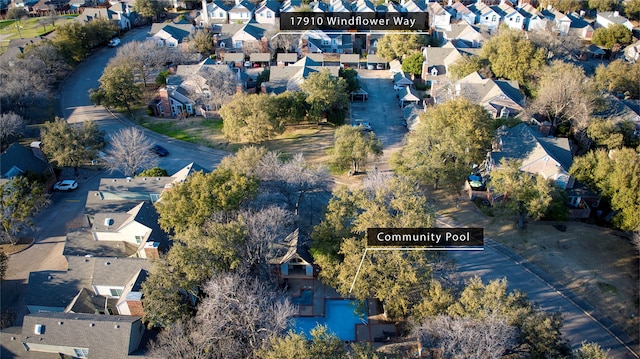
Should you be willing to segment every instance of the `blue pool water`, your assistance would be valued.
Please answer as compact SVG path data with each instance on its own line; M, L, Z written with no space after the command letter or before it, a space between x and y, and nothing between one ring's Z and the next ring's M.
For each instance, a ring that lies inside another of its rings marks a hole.
M312 305L313 301L313 291L309 289L304 289L306 290L301 290L300 296L293 296L291 299L292 304L297 305Z
M329 331L334 333L342 340L355 341L356 337L355 324L366 324L367 320L366 316L361 316L360 313L356 313L358 302L353 300L347 300L338 299L334 300L325 300L325 317L298 317L294 318L294 322L293 329L304 333L309 338L311 337L310 333L312 329L318 325L326 325Z

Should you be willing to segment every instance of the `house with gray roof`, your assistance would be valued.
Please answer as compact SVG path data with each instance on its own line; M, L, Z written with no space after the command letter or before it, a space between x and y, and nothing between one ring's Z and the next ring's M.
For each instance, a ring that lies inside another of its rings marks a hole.
M586 41L591 41L592 36L594 31L594 29L591 24L578 14L574 13L570 13L566 15L571 21L569 30L569 34L580 38Z
M569 32L571 24L571 19L567 16L561 12L555 9L551 8L552 9L546 9L542 11L543 16L551 22L552 30L555 31L561 35L567 35Z
M445 77L449 77L449 67L463 56L457 48L450 41L441 47L426 47L422 49L422 52L424 59L422 67L422 71L421 78L425 81L431 82L440 81Z
M159 47L165 47L174 48L186 43L186 39L195 29L193 25L181 23L153 23L150 33L151 34L150 41L154 41Z
M22 330L22 334L17 338L28 352L44 352L76 358L99 358L112 359L127 358L139 348L145 332L145 327L140 316L103 315L68 313L54 313L50 312L25 315Z
M268 24L260 24L254 20L250 20L245 25L232 35L232 40L233 48L243 50L246 52L264 52L268 50L267 40L265 36Z
M83 25L93 20L100 19L105 19L115 23L120 30L126 30L131 28L131 22L129 18L129 13L123 12L121 8L119 12L117 7L107 8L100 8L88 7L83 9L82 13L77 17L76 16L76 21Z
M282 279L299 277L306 278L314 277L316 275L313 264L313 260L307 248L303 244L299 237L299 229L296 229L283 240L270 245L269 263L277 275Z
M471 25L463 21L451 25L450 30L435 33L441 36L442 40L446 42L450 42L455 48L480 48L486 39L485 35L481 31L477 26Z
M468 6L468 9L476 15L475 24L479 24L487 28L491 32L496 31L500 23L500 14L499 14L489 6L485 4L482 0L478 0L477 2L472 4Z
M276 58L278 66L285 66L293 64L298 61L298 54L296 53L277 53Z
M481 105L491 114L493 118L500 118L513 117L523 112L524 101L524 97L520 91L517 82L513 81L485 79L476 72L475 72L455 82L455 95L467 98L472 102Z
M206 0L202 0L203 4L203 9L207 9L201 12L196 18L195 21L202 27L207 27L213 24L227 24L229 21L229 12L233 7L232 3L229 3L223 0L216 0L206 4Z
M55 175L53 169L46 160L40 148L27 148L17 143L13 143L4 151L0 155L0 184L20 175L31 173L44 176L49 178Z
M451 29L451 14L441 5L437 2L429 2L427 9L428 14L429 18L429 24L432 29L438 31L443 31Z
M553 180L560 188L569 189L573 187L575 180L569 173L573 158L571 145L567 138L558 138L541 135L537 130L524 123L522 123L510 129L505 126L498 130L496 141L490 154L486 166L489 173L500 166L502 160L509 159L521 161L520 170L536 175L541 175L544 179Z
M300 48L302 48L304 53L328 53L349 54L353 54L353 38L351 34L347 33L330 33L318 30L306 30L300 37Z
M269 82L262 83L267 93L279 94L288 91L300 91L300 86L311 73L323 71L329 71L330 75L338 78L340 66L324 66L319 62L312 60L309 56L305 56L292 65L272 67L270 70Z
M504 1L506 0L500 0L500 3L491 7L494 11L500 15L500 21L505 24L512 29L522 30L524 27L524 16L519 12L511 6Z
M451 3L447 6L447 10L451 13L453 20L462 20L467 23L471 25L475 24L476 15L463 4L459 1L454 1L456 2Z
M595 24L597 28L607 28L612 25L619 24L624 26L631 31L633 30L633 24L624 16L620 15L619 11L605 11L603 12L598 12L596 18Z
M547 28L547 20L544 15L529 3L520 4L517 9L524 17L524 29L527 31L545 31Z
M118 314L117 303L126 286L134 276L138 276L141 269L148 271L151 267L151 262L144 259L134 258L92 257L66 256L67 266L66 271L42 271L30 273L25 298L25 303L30 313L47 312L85 312L91 314L105 314L109 315Z

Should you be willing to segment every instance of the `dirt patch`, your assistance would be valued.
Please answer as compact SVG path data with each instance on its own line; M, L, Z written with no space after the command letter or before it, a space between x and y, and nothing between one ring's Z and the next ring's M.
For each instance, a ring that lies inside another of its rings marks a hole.
M12 244L8 243L0 244L0 252L4 252L5 254L9 255L20 252L32 245L34 241L34 237L20 237L16 243L17 244Z
M503 244L530 262L535 264L572 291L595 307L599 311L613 321L631 337L636 343L640 342L639 325L639 279L638 254L624 233L578 222L529 222L524 230L519 230L515 219L498 219L486 216L471 202L461 198L456 209L455 197L436 193L437 202L441 212L450 217L463 226L484 228L485 235ZM640 346L636 344L633 349L638 351Z

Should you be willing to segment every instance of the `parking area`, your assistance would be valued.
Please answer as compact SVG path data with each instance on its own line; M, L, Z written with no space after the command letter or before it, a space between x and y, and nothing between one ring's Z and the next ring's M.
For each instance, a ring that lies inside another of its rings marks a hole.
M402 146L407 130L402 124L403 118L402 110L399 106L397 97L396 96L397 92L393 89L393 84L388 70L376 70L358 69L358 73L360 77L360 82L369 94L367 101L356 100L351 103L351 109L350 113L351 123L355 124L359 122L368 122L371 126L376 135L381 141L383 145L383 156L374 163L369 163L369 168L375 167L379 170L388 170L388 159L391 154L396 151Z

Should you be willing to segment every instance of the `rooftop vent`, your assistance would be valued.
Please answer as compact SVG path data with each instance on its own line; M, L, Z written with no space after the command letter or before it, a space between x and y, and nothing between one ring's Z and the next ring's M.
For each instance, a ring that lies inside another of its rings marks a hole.
M114 219L112 218L105 218L104 225L108 227L109 226L113 225L114 223Z
M43 325L39 324L36 324L34 329L34 333L37 335L41 335L43 332Z

